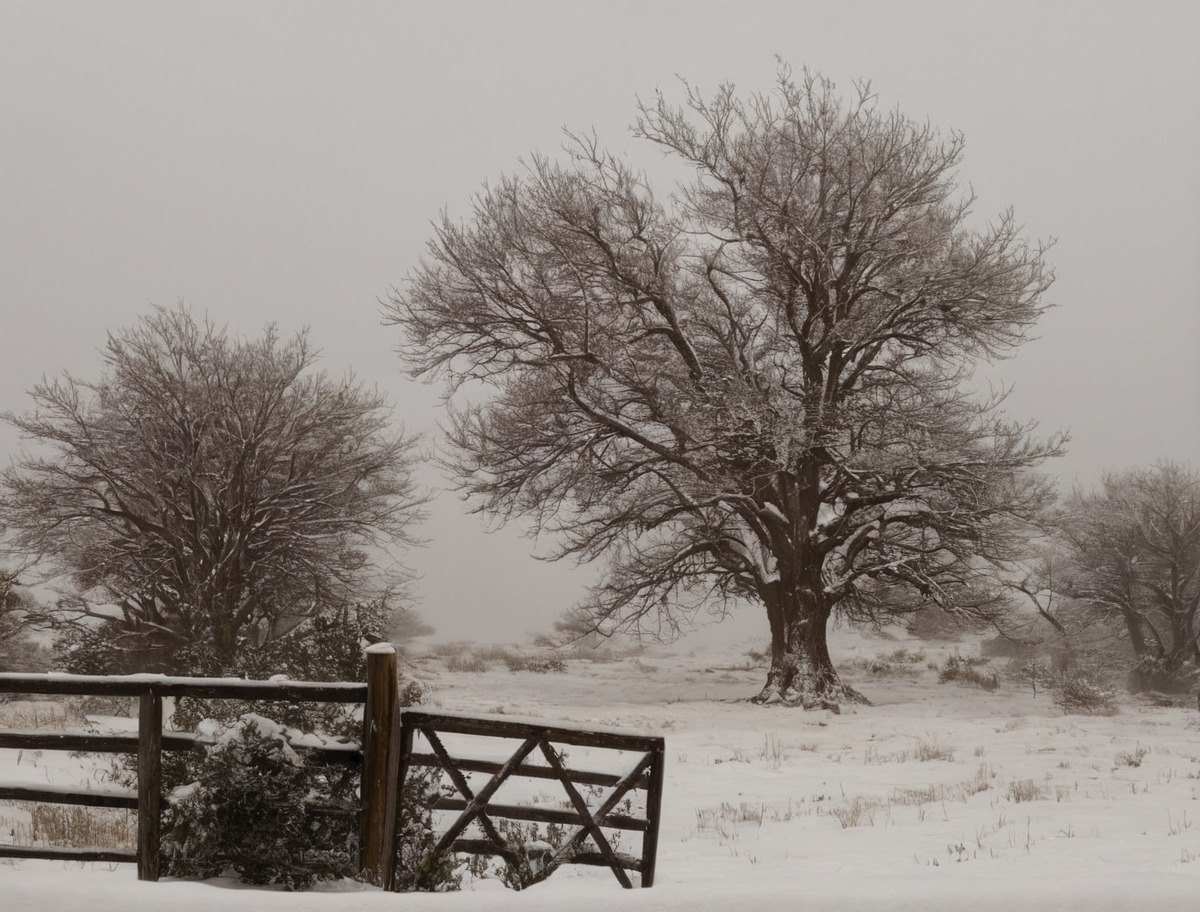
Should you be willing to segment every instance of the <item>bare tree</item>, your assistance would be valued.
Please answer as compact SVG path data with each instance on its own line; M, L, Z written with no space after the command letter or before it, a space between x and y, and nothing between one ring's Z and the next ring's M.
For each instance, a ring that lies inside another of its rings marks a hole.
M1008 353L1020 344L1045 307L1041 298L1052 280L1040 247L1026 244L1010 212L980 231L967 227L970 198L958 198L954 176L964 144L893 112L880 112L867 85L844 102L824 78L781 71L773 92L741 100L729 85L707 99L689 86L685 105L642 104L634 132L695 174L666 204L656 199L644 176L585 136L572 136L563 165L539 156L477 195L469 223L442 218L425 258L387 303L387 315L407 333L402 351L415 375L447 380L453 468L480 510L504 518L523 515L560 544L551 557L608 561L608 572L585 603L598 627L663 631L705 609L721 612L736 598L764 605L772 634L771 667L759 700L821 707L860 697L840 681L829 656L825 631L835 608L854 620L885 620L932 601L961 615L986 616L1002 603L990 571L1012 556L1009 524L1028 515L1046 492L1028 471L1060 448L1061 439L1039 442L999 412L1004 393L976 398L965 389L975 361Z
M412 480L413 441L389 430L389 408L381 395L349 377L338 379L311 370L315 357L303 333L283 343L272 328L258 339L241 340L182 308L156 311L132 327L110 335L102 352L107 370L94 384L68 375L41 382L30 392L37 407L27 414L2 416L35 446L4 473L0 520L11 529L15 550L46 559L51 574L65 578L67 588L55 614L59 621L106 622L99 632L123 649L143 654L152 650L171 657L183 649L208 649L224 664L247 642L262 643L331 606L385 594L404 574L376 572L374 561L394 545L409 542L408 531L423 502Z
M1065 549L1056 572L1055 589L1081 611L1084 624L1112 619L1122 628L1135 656L1149 676L1178 676L1185 666L1200 667L1200 474L1174 462L1159 462L1154 467L1104 475L1099 490L1075 491L1067 500L1059 517Z

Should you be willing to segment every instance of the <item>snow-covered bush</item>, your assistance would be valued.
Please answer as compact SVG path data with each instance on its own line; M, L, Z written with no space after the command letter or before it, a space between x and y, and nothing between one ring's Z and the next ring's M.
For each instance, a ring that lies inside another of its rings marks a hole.
M432 854L438 838L433 829L433 802L443 793L442 776L437 770L417 768L409 771L399 801L395 887L402 891L440 892L457 890L461 885L465 864L454 853Z
M319 762L293 743L298 735L332 741L358 741L361 735L361 710L359 706L308 702L178 699L170 719L173 729L198 732L213 742L203 750L166 753L163 758L163 791L172 797L164 818L162 849L165 873L179 877L208 877L230 872L247 883L281 885L290 889L304 888L319 879L357 875L360 775L356 768ZM377 620L370 605L322 613L288 635L239 653L232 668L219 663L203 647L182 655L184 673L266 679L276 676L309 681L365 680L363 638ZM420 701L424 690L414 682L400 682L399 704L404 707ZM114 769L112 778L128 786L137 781L132 762ZM409 841L420 841L424 811L413 809L404 818L417 820ZM418 775L417 795L427 793Z
M505 663L509 671L514 673L524 671L543 674L548 673L565 673L567 664L563 658L553 655L539 655L533 656L511 655L505 658Z
M1135 693L1154 691L1166 693L1183 693L1195 690L1200 682L1200 667L1193 664L1167 658L1158 658L1151 656L1145 656L1133 666L1129 675L1129 689Z
M1024 667L1024 675L1029 679L1035 690L1040 686L1050 692L1053 702L1066 713L1093 715L1115 715L1118 711L1116 693L1095 670L1084 666L1072 666L1062 669L1050 669L1040 663L1030 663Z
M207 878L233 871L244 883L275 884L291 889L305 888L319 879L351 875L357 854L354 776L331 776L326 768L316 768L290 746L282 725L249 713L230 726L211 725L203 733L217 736L217 740L192 767L197 778L172 792L164 826L163 857L166 872L174 876ZM344 807L331 806L330 799L340 799ZM311 803L319 795L320 805Z

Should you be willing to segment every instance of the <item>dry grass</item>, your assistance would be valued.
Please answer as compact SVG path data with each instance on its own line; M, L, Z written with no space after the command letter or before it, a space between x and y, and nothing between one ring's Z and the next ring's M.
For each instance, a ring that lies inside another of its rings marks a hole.
M864 753L864 764L903 763L912 760L923 762L939 760L954 761L954 749L941 744L935 735L918 740L914 748L885 754L879 752L877 748L871 747Z
M25 700L19 700L0 704L0 728L23 730L45 730L60 731L83 726L86 721L77 701Z
M860 795L856 795L846 800L841 806L832 808L830 812L839 822L843 829L861 826L873 826L875 821L875 812L880 806L879 802Z
M883 677L895 675L908 675L919 673L927 663L927 654L922 650L912 650L902 647L888 653L869 658L856 658L845 664L850 668L859 668L872 675Z
M486 660L469 653L462 655L451 655L444 660L447 671L454 673L483 673L489 671L490 665Z
M1009 783L1006 794L1009 800L1018 803L1047 799L1049 795L1045 788L1032 779L1024 779L1020 780L1014 780Z
M931 785L924 787L895 789L889 796L889 805L915 806L950 801L965 803L971 796L990 789L990 780L995 775L986 764L981 764L973 778L949 785Z
M0 805L0 827L13 844L29 846L60 846L115 849L131 848L136 845L137 829L135 812L128 810L14 801ZM62 731L86 726L85 705L80 699L61 700L21 700L0 704L0 729ZM38 763L39 752L22 752L27 762Z
M8 828L14 844L33 846L63 846L119 849L135 847L137 837L136 813L128 810L101 808L88 808L70 805L49 805L14 801L13 810L28 812L30 822L11 822Z

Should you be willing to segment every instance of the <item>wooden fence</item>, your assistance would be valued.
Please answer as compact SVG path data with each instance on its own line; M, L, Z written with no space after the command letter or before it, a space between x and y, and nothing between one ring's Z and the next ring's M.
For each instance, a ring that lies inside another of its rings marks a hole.
M323 760L361 766L360 811L360 871L365 880L395 889L399 795L409 769L432 766L446 772L459 797L442 796L432 805L435 810L460 812L429 855L458 852L500 855L526 885L546 878L562 864L607 865L624 887L633 887L627 871L637 871L642 888L653 885L663 785L664 739L606 731L590 731L524 722L399 710L396 652L389 644L378 644L367 649L367 683L330 683L167 677L157 675L95 676L55 674L0 674L0 693L123 697L139 699L137 735L0 730L0 748L137 754L137 789L126 792L0 784L0 799L136 809L138 830L136 850L0 845L0 856L110 862L136 862L139 880L158 880L160 869L159 845L162 808L162 751L190 750L205 743L193 733L163 733L164 697L365 704L361 744L313 749ZM493 821L498 818L556 824L576 829L542 857L534 860L507 842ZM492 803L499 788L513 776L555 781L561 785L570 808ZM624 774L569 769L555 744L633 753L633 764ZM439 734L520 740L519 746L506 762L450 755ZM604 830L641 833L641 851L637 856L617 851ZM642 814L618 812L633 790L644 791ZM592 810L577 786L611 790ZM491 773L491 779L476 793L466 774ZM484 839L468 839L463 834L474 821L483 829ZM420 734L433 753L415 753L413 737ZM525 762L536 750L546 765Z
M607 865L624 888L633 887L627 871L638 871L641 887L653 886L663 785L664 742L663 738L541 725L537 723L408 711L402 713L400 783L410 767L434 767L443 770L457 790L457 797L442 796L433 805L433 809L459 812L429 854L433 859L449 851L501 856L519 882L528 885L545 879L562 864ZM503 805L492 800L504 783L514 776L554 781L562 786L569 808L558 808L529 803ZM542 846L540 856L532 859L521 845L513 845L495 824L497 818L555 824L574 829L556 846ZM632 753L633 762L624 774L568 769L556 744ZM466 735L519 741L519 746L505 762L450 755L440 734ZM636 856L616 850L604 830L640 832L642 850ZM635 788L644 791L643 814L617 813ZM577 786L608 790L592 809ZM491 774L491 778L475 792L466 775L470 772ZM485 834L483 839L465 839L462 834L475 822ZM420 734L433 753L414 753L414 737ZM525 762L536 752L546 764ZM584 848L589 836L595 848Z
M388 751L388 741L395 741L397 704L396 654L392 647L369 649L367 683L326 683L171 677L155 675L97 676L55 674L0 674L0 694L70 695L137 698L139 702L137 735L103 735L90 733L0 730L0 748L137 754L137 789L126 792L0 784L0 799L133 809L137 811L138 830L136 850L0 845L0 857L50 858L83 861L136 862L139 880L158 880L161 811L165 803L162 793L161 760L163 751L190 750L204 743L193 734L162 732L164 697L365 704L362 744L313 749L326 761L362 766L361 811L361 869L370 880L381 884L381 860L390 849L394 824L386 802L388 765L395 750Z

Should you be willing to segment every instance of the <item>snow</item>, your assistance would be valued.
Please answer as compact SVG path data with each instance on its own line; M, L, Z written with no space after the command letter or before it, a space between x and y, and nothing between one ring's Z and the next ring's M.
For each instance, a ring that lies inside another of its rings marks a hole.
M1160 912L1194 908L1200 889L1200 717L1194 705L1171 707L1125 698L1116 717L1065 715L1048 699L1009 677L996 693L938 680L933 665L955 650L972 654L974 643L935 645L834 632L830 646L849 683L869 696L875 705L844 708L841 714L756 706L744 701L761 687L763 669L748 667L747 650L760 645L657 648L617 658L568 657L566 674L509 673L500 662L484 673L449 673L442 658L401 659L408 673L431 686L431 712L477 713L665 735L667 769L656 886L624 892L607 870L569 867L525 893L512 893L494 881L477 881L461 893L396 896L345 881L302 895L248 888L230 881L138 883L133 866L0 860L4 912L88 908L89 912L149 912L202 909L218 912L368 912L375 909L456 912L460 910L720 912L752 906L759 912L783 909L1011 912L1015 908L1101 912L1148 907ZM67 788L83 759L2 751L0 780L29 776ZM903 647L925 650L926 659L882 675L869 672L869 661Z

